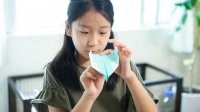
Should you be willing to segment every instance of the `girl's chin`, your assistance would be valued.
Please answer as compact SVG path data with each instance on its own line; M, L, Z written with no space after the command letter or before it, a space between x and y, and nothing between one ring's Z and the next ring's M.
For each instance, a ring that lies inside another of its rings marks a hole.
M87 60L89 60L89 53L85 55L84 58Z

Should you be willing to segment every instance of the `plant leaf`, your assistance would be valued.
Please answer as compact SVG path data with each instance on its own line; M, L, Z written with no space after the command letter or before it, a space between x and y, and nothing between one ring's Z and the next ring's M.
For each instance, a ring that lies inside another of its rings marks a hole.
M197 0L187 0L183 1L175 3L175 6L184 7L188 10L191 10L194 5L195 5Z
M175 3L175 6L180 6L178 7L184 6L184 3L186 2L179 2Z
M196 4L198 0L190 0L192 6L193 8Z
M175 3L175 6L184 7L188 10L192 9L192 0L187 0L183 1Z
M182 27L185 23L187 18L187 11L185 10L180 20L180 21L175 29L176 32L178 32Z
M200 25L200 9L198 9L196 15L196 17L197 21L199 27Z
M184 5L187 10L191 10L192 9L192 5L191 0L186 0L184 3Z

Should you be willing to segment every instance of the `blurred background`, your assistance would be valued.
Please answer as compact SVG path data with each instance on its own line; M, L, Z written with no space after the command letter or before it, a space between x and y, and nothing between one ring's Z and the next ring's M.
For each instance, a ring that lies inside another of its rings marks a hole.
M199 0L122 0L124 1L111 0L114 6L115 16L114 15L115 21L113 28L116 38L128 45L132 50L134 54L132 60L136 63L147 63L174 74L183 79L182 87L195 87L198 91L200 87L200 74L199 67L200 69L199 31L198 14ZM66 13L69 0L0 0L0 92L0 112L9 112L9 103L8 96L9 98L8 83L8 77L16 76L20 76L39 73L43 73L43 68L47 63L51 61L61 47L65 28ZM163 96L166 89L152 88L154 92L162 91ZM155 72L149 76L151 80L159 77ZM175 112L175 110L167 111L161 108L160 112ZM37 88L41 89L42 83L37 83L39 87ZM171 88L173 94L173 84L170 86L165 86ZM16 109L16 112L21 112L24 110ZM32 89L25 87L30 89L31 92L36 92ZM30 81L21 84L21 85L29 83ZM155 93L160 97L161 97L161 94ZM42 82L39 78L37 82ZM192 112L200 112L199 110ZM164 98L161 98L163 103Z

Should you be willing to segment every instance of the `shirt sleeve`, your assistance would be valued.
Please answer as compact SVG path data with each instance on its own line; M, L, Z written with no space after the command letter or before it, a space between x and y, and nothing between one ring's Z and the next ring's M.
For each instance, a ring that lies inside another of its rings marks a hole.
M135 64L134 65L131 61L131 68L134 73L135 73L138 79L146 90L150 96L154 101L157 105L158 101L159 103L159 99L146 87L141 76L139 71ZM134 102L132 97L131 96L130 92L127 94L129 94L128 97L129 95L128 102L128 107L127 112L136 112L136 108L134 106Z
M43 89L36 97L36 98L31 101L32 105L34 106L37 111L38 112L48 112L48 105L50 105L57 108L63 109L67 111L71 110L71 107L68 95L67 94L62 87L56 80L53 76L49 69L49 64L46 68L43 78Z

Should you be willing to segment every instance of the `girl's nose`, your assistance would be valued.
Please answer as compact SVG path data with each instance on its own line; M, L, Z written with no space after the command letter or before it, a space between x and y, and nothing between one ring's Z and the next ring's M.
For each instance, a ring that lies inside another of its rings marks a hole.
M93 47L94 46L98 45L98 42L95 40L90 40L89 42L88 40L88 45Z
M98 45L98 39L97 35L93 34L95 35L91 35L91 37L88 42L88 45L93 47L94 46Z

